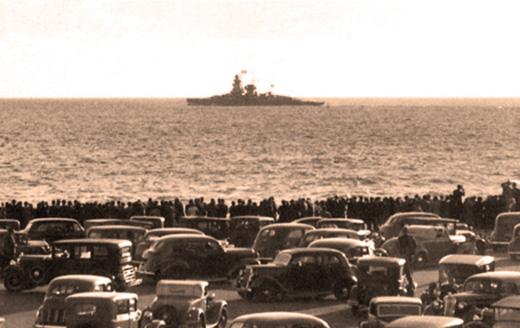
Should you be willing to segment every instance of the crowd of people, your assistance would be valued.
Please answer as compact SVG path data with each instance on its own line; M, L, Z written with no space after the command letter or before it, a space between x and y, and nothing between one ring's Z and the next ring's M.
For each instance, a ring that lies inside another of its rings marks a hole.
M66 217L75 218L82 222L87 219L100 218L128 218L134 215L152 215L166 217L166 226L175 226L181 216L200 215L214 217L221 217L245 215L259 215L272 217L279 222L290 222L299 218L312 216L331 217L346 217L363 219L371 230L377 231L389 216L397 212L423 211L436 213L442 217L458 219L478 229L492 229L495 218L501 212L520 210L520 195L515 182L502 184L503 190L502 195L491 195L485 198L473 196L465 197L465 192L461 184L449 195L431 195L395 197L336 196L314 201L308 198L281 200L279 205L272 196L257 202L250 199L239 199L228 204L224 199L212 199L207 201L202 197L183 202L178 198L169 201L149 199L145 201L124 202L120 201L100 202L85 202L66 200L41 201L35 205L14 200L0 204L0 218L10 218L19 219L23 228L30 219L48 217Z

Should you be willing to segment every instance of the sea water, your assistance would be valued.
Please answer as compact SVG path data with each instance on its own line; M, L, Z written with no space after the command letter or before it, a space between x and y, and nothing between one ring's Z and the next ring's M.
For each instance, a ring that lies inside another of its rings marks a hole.
M500 194L502 182L520 177L520 101L512 99L325 99L327 106L317 107L188 107L184 99L0 99L0 201L26 201L34 203L56 199L91 201L164 199L221 198L228 200L245 199L259 200L272 196L279 201L300 198L322 199L333 195L394 196L452 193L458 183L464 185L467 195Z

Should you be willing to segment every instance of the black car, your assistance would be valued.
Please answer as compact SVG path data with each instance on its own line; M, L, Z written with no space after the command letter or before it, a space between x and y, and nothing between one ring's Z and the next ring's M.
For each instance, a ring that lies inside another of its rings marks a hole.
M486 272L473 275L466 279L462 291L458 293L444 296L444 315L449 316L455 316L463 319L466 321L471 321L475 315L479 315L483 308L488 308L495 302L507 296L520 294L520 272L506 271L497 271L493 272Z
M338 299L343 300L348 299L352 287L357 281L354 273L344 254L337 250L324 248L295 248L281 251L275 258L272 263L259 265L250 265L240 274L236 281L236 287L239 295L244 298L250 300L270 301L285 297L309 297L318 298L333 294Z
M138 272L146 276L153 277L158 280L162 279L209 278L234 278L240 270L246 267L246 265L259 263L257 254L252 248L225 248L213 237L205 235L185 234L177 234L173 235L167 235L158 239L150 248L143 253L142 258L142 262Z
M26 227L19 232L26 235L29 240L44 240L48 242L64 239L85 238L86 234L85 230L78 220L71 218L39 218L30 220Z
M61 240L52 243L52 253L39 255L20 255L17 264L8 266L4 271L4 287L10 292L16 292L48 284L55 277L67 274L91 274L109 277L118 289L122 289L139 284L141 280L136 278L135 268L131 263L131 242L126 240L106 239L86 239Z

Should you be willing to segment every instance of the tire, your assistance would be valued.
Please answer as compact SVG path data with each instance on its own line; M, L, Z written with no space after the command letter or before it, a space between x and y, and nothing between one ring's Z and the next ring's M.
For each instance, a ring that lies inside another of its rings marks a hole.
M226 328L227 323L228 319L228 313L226 308L223 308L218 322L216 326L216 328Z
M25 289L26 283L26 274L21 268L17 267L7 267L4 272L4 285L7 291L13 293L20 292Z
M339 281L337 282L336 282L333 288L333 292L336 299L339 300L346 300L350 297L351 285L351 284L346 281Z
M29 277L31 281L38 285L43 284L43 283L45 280L45 269L42 267L38 265L36 265L29 269Z
M154 313L154 319L162 320L166 323L166 327L177 327L179 324L179 319L176 311L174 307L168 306L164 306L157 309Z
M272 302L276 299L278 294L278 289L277 287L273 282L263 281L260 286L256 287L253 291L253 298L256 300L266 302Z

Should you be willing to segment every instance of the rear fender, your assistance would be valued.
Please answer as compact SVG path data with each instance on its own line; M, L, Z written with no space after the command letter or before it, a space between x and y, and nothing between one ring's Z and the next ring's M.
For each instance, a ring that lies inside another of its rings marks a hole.
M267 282L277 285L280 290L287 291L287 287L286 289L284 286L274 279L270 277L266 276L260 276L258 277L252 281L251 286L253 288L255 288L260 286L264 283Z

